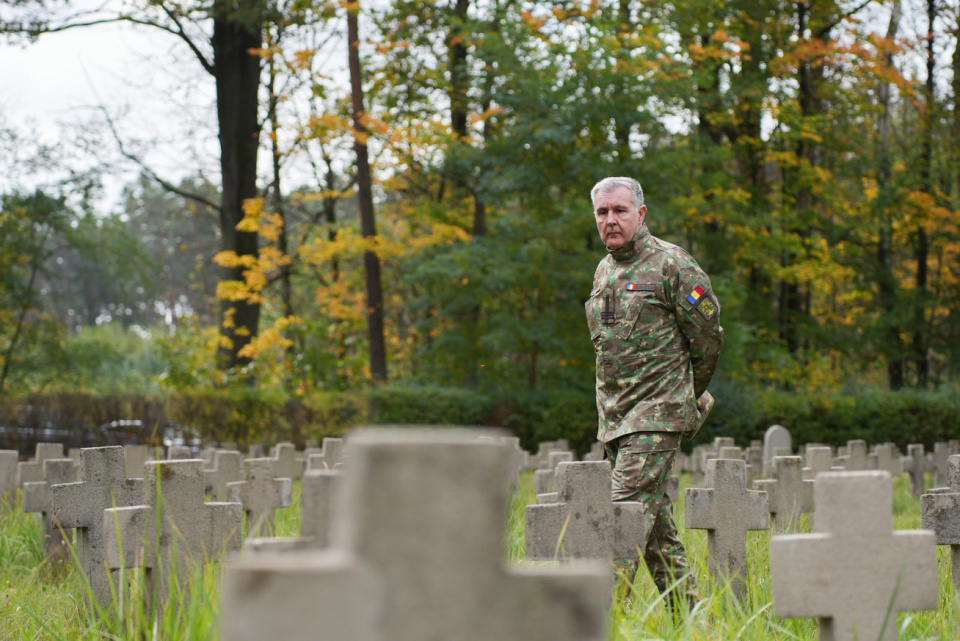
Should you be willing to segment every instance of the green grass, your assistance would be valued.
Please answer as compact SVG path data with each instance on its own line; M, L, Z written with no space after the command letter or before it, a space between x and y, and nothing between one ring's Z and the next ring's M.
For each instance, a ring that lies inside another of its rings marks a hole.
M179 641L216 640L222 566L212 565L194 577L201 587L173 595L178 607L167 607L155 621L138 603L143 583L140 570L131 571L118 592L117 616L87 606L86 592L80 575L70 563L56 566L44 561L39 515L23 513L18 504L0 504L0 640L52 640ZM816 619L781 619L773 615L769 557L769 532L752 532L748 538L749 593L742 605L729 596L726 585L715 585L708 575L706 532L683 528L683 499L674 509L703 600L685 616L674 620L666 611L648 574L641 568L629 599L615 598L609 619L611 641L667 640L755 640L812 641L819 638ZM960 626L960 603L950 580L949 549L942 546L939 550L940 606L936 611L900 613L896 621L899 640L956 640ZM506 558L513 563L524 563L524 507L535 500L532 473L526 473L511 500L509 519L504 541ZM919 502L910 496L905 476L895 482L895 520L897 529L917 528L920 524ZM294 485L294 505L277 513L276 534L290 537L299 531L299 484ZM810 519L805 517L802 530L810 531ZM681 478L682 487L689 486L689 478Z

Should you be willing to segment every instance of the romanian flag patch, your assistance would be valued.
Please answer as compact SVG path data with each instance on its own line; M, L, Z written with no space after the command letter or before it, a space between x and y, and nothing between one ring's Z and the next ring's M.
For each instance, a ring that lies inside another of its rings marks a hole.
M697 286L686 298L691 305L695 305L706 292L701 286Z
M656 284L650 283L628 283L625 288L628 291L656 291Z

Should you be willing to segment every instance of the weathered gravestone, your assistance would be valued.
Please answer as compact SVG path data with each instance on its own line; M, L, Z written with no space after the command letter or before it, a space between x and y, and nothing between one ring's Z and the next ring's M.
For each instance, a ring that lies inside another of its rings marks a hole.
M125 473L128 478L143 478L144 474L144 467L146 462L154 458L153 448L147 445L131 444L129 445L124 445Z
M823 472L816 479L815 533L775 536L771 542L771 564L775 615L786 618L818 617L822 639L837 641L896 641L898 627L895 614L901 611L935 609L938 596L935 534L922 530L892 531L893 486L891 477L886 471Z
M568 451L558 451L551 451L548 456L549 467L545 469L539 469L534 472L535 490L535 494L542 494L556 492L556 478L557 466L562 462L568 462L573 461L573 453Z
M708 563L709 571L716 581L730 581L731 591L738 599L745 595L747 574L746 547L748 530L764 530L769 528L767 497L766 492L747 489L745 462L739 459L713 459L707 462L706 479L706 488L690 488L686 489L685 519L687 528L708 530Z
M344 439L340 438L324 438L322 447L319 451L312 449L307 449L307 470L320 470L325 469L332 470L343 459Z
M103 607L109 606L112 598L109 574L105 566L104 531L104 510L118 506L136 505L143 501L143 478L125 478L124 449L120 446L81 449L80 482L52 486L54 518L65 528L76 528L75 541L77 556L90 584L92 593Z
M48 459L65 459L63 445L60 443L37 443L35 450L35 456L31 460L18 463L17 470L17 486L22 488L24 483L29 482L40 482L44 480L43 475L43 462Z
M815 446L806 448L806 466L802 468L802 476L804 480L813 481L819 473L838 469L833 467L833 454L831 448L826 446Z
M167 460L186 460L193 459L194 455L191 447L184 445L172 445L167 448Z
M242 503L246 518L247 536L261 537L274 535L274 513L277 508L292 506L292 480L288 478L275 478L273 473L274 463L272 459L261 458L259 459L247 459L243 464L245 480L228 483L229 501Z
M891 477L895 478L903 474L903 463L895 445L891 444L881 444L874 447L874 451L869 456L871 463L871 469L883 470L889 472Z
M768 508L773 519L775 533L780 533L799 529L801 514L812 512L814 508L814 482L804 480L802 474L801 457L775 457L772 466L772 479L754 481L755 490L767 491L768 497Z
M563 462L558 465L556 503L531 505L526 507L526 557L532 560L543 560L580 558L611 559L638 559L645 544L645 512L643 504L636 502L612 502L611 466L609 461L594 462Z
M908 444L907 456L903 459L904 469L909 472L911 491L914 497L919 497L923 494L925 487L925 475L929 468L925 455L923 444Z
M41 512L42 534L44 540L46 557L55 562L61 562L68 559L70 555L64 534L53 513L52 486L62 484L76 482L78 475L78 467L73 459L45 459L43 466L44 481L28 482L23 485L23 512Z
M763 469L762 474L764 478L770 478L772 471L772 463L775 456L781 455L783 448L790 450L792 447L792 441L790 433L785 427L778 425L774 425L767 429L764 435L763 444Z
M17 484L17 473L19 454L16 450L0 450L0 501L5 500L12 502L16 492Z
M922 528L935 532L937 545L947 545L951 546L952 579L956 588L960 589L960 455L951 455L948 460L948 487L935 488L921 496Z
M229 483L243 480L243 463L241 455L238 451L226 450L217 450L214 454L213 468L204 470L206 492L216 498L217 501L225 502L230 500L228 488Z
M867 444L865 440L848 440L845 454L839 457L839 466L848 471L858 471L870 469L870 462L868 456Z
M932 464L934 475L934 488L948 487L949 483L949 466L948 462L950 455L955 453L951 444L947 442L935 442L934 448Z
M143 594L144 603L164 603L175 581L182 591L188 587L187 579L204 562L215 562L240 550L241 539L242 507L239 503L204 503L203 461L199 459L152 461L145 464L144 505L106 509L101 517L105 531L106 563L112 569L142 567L146 569L146 590Z
M336 470L308 470L304 476L301 489L301 528L300 537L247 538L244 544L244 554L250 554L324 548L330 546L332 527L335 519L334 498L342 481L342 474Z
M224 581L221 641L258 641L269 638L297 641L325 638L340 641L423 641L429 639L455 639L459 641L563 641L603 639L607 626L606 610L612 585L610 571L598 564L578 567L505 570L501 567L507 500L508 455L502 444L476 441L476 431L356 431L351 437L350 465L346 469L332 547L326 550L252 556L228 568Z
M301 479L306 467L306 460L298 458L296 449L294 443L282 442L273 447L271 457L273 460L273 474L275 478L287 478L293 480Z

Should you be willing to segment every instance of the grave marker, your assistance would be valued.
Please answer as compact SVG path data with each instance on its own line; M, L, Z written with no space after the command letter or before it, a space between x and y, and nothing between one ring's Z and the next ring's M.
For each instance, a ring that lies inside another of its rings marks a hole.
M17 486L22 488L24 483L29 482L40 482L44 480L43 475L43 462L48 459L65 459L63 447L62 443L36 443L35 456L31 460L18 463L17 470Z
M271 457L273 460L273 474L275 478L287 478L294 480L302 478L304 472L306 467L306 461L297 457L296 449L293 443L284 442L278 444L273 448Z
M19 455L18 450L0 450L0 500L7 500L12 502L16 493L17 483L17 474Z
M243 480L243 463L241 455L238 451L224 450L217 450L214 455L214 464L212 469L204 470L205 480L205 489L218 501L225 502L230 500L228 487L229 483Z
M928 470L928 466L924 451L924 444L909 444L907 455L903 460L905 470L909 472L910 478L911 491L914 497L919 497L923 494L925 487L925 474Z
M308 470L318 470L325 469L332 470L342 460L344 444L344 439L340 438L324 438L322 448L319 452L311 450L307 450Z
M248 459L243 462L245 480L227 483L230 501L242 503L246 518L247 536L261 537L273 535L275 527L274 514L276 508L292 506L292 480L288 478L275 478L273 473L274 461L268 457L258 459Z
M801 457L775 457L772 466L772 479L754 481L754 489L768 492L768 507L773 520L775 532L780 533L800 528L800 514L812 512L814 507L814 482L802 480Z
M75 482L78 475L78 467L72 458L63 459L46 459L43 464L44 481L28 482L23 485L23 512L41 512L42 527L41 531L44 541L46 557L55 562L61 562L68 559L70 555L66 540L53 513L52 486Z
M813 481L819 473L838 469L833 467L833 457L831 448L824 446L814 446L806 448L806 466L802 468L802 475L804 480Z
M935 537L932 532L918 530L894 532L892 528L893 483L886 471L823 472L816 479L815 534L774 536L770 545L775 615L788 618L818 617L822 639L838 641L869 640L895 641L897 637L896 611L936 609L938 596Z
M951 577L956 588L960 589L960 455L951 455L948 459L948 486L934 489L921 496L922 528L935 532L937 545L949 545L951 549Z
M78 558L90 584L93 594L105 608L109 605L112 598L108 572L105 566L105 556L103 522L104 510L117 506L135 505L143 502L143 479L137 478L128 479L125 475L124 451L120 445L96 448L83 448L80 454L80 482L52 486L54 516L64 528L76 528L75 541Z
M145 463L153 458L153 453L149 445L142 445L132 444L123 446L125 461L125 473L128 478L144 478L144 467Z
M300 537L247 538L244 544L244 554L252 554L268 552L278 552L308 549L319 549L329 547L331 540L331 534L335 520L335 505L334 498L342 481L342 474L336 470L308 470L304 475L301 492L301 528Z
M612 502L611 466L609 461L596 462L561 462L557 469L557 503L529 505L526 509L526 556L532 560L551 560L560 558L639 559L638 547L645 547L645 507L639 502Z
M954 453L951 444L947 442L935 442L934 447L932 466L934 474L934 488L948 487L949 483L949 469L948 460L950 455Z
M768 529L769 521L766 491L747 490L745 461L738 459L713 459L707 462L706 479L706 488L690 488L686 489L685 519L687 528L708 530L708 568L716 581L730 580L732 593L739 599L745 594L747 573L746 553L747 531Z
M351 455L339 501L345 511L339 513L331 549L255 556L229 567L224 582L222 641L277 639L300 641L317 639L320 624L323 638L345 641L423 641L429 639L455 639L459 641L598 641L605 636L611 585L610 570L594 564L573 568L526 568L520 571L502 569L509 457L502 444L476 441L476 431L357 431L351 437Z
M774 456L781 455L782 449L778 452L778 448L792 448L792 442L790 433L785 427L778 425L774 425L767 429L764 435L763 444L763 478L769 478L772 472L772 463Z
M858 471L870 469L870 464L867 453L867 444L865 440L851 440L847 442L846 454L839 457L839 466L848 471Z
M869 455L871 462L871 469L875 469L887 471L894 479L904 473L902 460L894 444L882 444L876 446L873 453Z

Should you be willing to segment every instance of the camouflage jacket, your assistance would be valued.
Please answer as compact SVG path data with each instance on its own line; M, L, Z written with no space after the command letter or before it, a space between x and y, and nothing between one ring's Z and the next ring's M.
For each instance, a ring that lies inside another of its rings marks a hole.
M720 307L707 276L684 249L652 236L644 223L629 243L605 257L598 265L590 298L585 304L587 321L596 352L596 393L599 418L598 441L607 442L623 435L639 431L682 432L697 429L696 400L706 389L714 373L723 344L723 330L720 324Z

